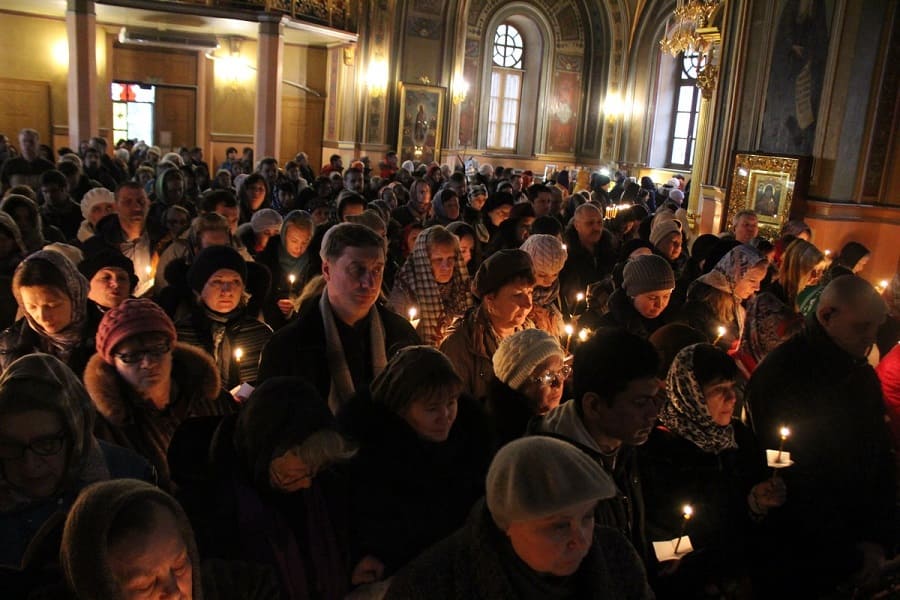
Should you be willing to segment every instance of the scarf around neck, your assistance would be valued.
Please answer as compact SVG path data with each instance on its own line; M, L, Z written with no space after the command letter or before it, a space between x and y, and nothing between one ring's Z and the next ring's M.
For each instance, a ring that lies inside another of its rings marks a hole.
M334 414L355 394L355 388L335 320L335 315L329 300L327 285L320 298L319 307L323 322L325 334L326 355L331 377L331 382L328 400L328 404ZM370 348L373 371L373 380L385 368L387 361L385 348L386 344L384 327L377 309L374 305L369 311L370 337Z

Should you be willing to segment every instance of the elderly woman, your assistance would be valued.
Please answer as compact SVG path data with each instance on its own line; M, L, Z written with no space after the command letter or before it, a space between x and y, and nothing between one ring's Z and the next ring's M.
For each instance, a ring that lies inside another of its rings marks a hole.
M371 396L362 394L353 399L338 416L344 430L360 443L359 453L351 462L353 563L362 563L354 575L354 583L366 583L389 576L424 550L462 525L471 506L484 493L483 482L490 456L490 438L486 421L480 409L471 399L461 394L462 383L449 360L435 348L413 345L398 352L371 385Z
M316 227L310 214L306 211L296 210L287 214L281 226L279 234L270 238L264 251L258 256L257 261L263 264L269 269L272 283L270 287L268 297L262 306L266 322L274 329L279 330L296 311L297 306L294 301L310 279L321 271L321 261L316 252L310 250L310 244L316 232Z
M128 479L95 484L84 492L72 508L63 533L60 560L67 584L76 597L85 599L100 598L131 600L150 598L206 599L239 598L246 600L274 600L280 597L271 576L257 567L238 563L201 563L191 526L183 510L176 500L157 488L144 482Z
M351 573L347 505L348 482L338 465L354 456L355 448L337 429L337 424L327 404L304 379L292 377L275 377L267 380L253 391L240 414L223 418L216 427L209 450L209 464L204 460L199 470L213 475L207 480L183 487L181 498L196 532L199 548L204 557L246 561L270 566L277 573L284 599L343 598L350 586Z
M194 294L194 306L190 315L178 321L176 327L178 338L184 343L204 350L215 361L224 389L229 390L245 382L252 385L256 383L259 360L262 349L271 336L272 329L249 314L247 310L247 264L237 251L227 246L214 246L205 249L196 257L188 272L188 282Z
M753 525L764 518L770 509L780 506L785 501L785 488L780 478L766 479L765 456L752 432L733 416L736 400L734 387L737 371L734 361L725 353L709 344L693 344L680 351L671 365L667 379L668 401L659 414L660 424L651 434L646 444L639 449L648 529L653 540L666 540L678 537L683 520L678 507L688 503L695 508L695 516L686 527L695 551L681 559L682 564L674 574L661 577L657 592L660 597L684 598L735 589L746 578L751 558L750 546L755 542Z
M565 382L572 370L564 363L565 354L556 337L540 329L527 329L515 333L501 341L492 359L495 377L492 381L486 403L486 410L496 432L498 444L502 445L523 435L531 419L536 416L543 416L558 406L563 396Z
M4 369L15 359L30 353L41 352L53 355L69 366L77 375L81 374L94 351L94 337L99 319L99 313L88 298L89 284L70 261L61 254L53 251L40 251L31 255L17 267L12 284L12 291L24 316L0 335L0 370Z
M96 335L97 354L91 358L84 375L85 386L100 418L95 431L100 438L134 450L148 460L157 469L162 485L169 486L169 471L166 455L174 430L189 417L227 414L235 410L235 403L229 394L221 389L220 377L213 361L204 351L177 342L175 326L165 312L149 299L130 299L105 313Z
M621 288L614 291L608 302L608 312L597 320L600 326L619 327L646 339L658 328L668 323L669 319L665 312L675 286L675 276L668 262L658 255L640 255L627 261L623 271L623 283Z
M48 547L58 542L58 517L64 516L82 488L93 482L118 477L152 478L151 466L131 451L96 441L92 431L95 417L89 396L75 374L56 358L46 354L32 354L15 361L0 377L0 508L0 564L19 568L27 550L33 557L37 548L46 548L51 556L56 554L56 548Z
M82 198L80 203L82 215L84 219L81 223L77 232L76 236L79 242L84 242L89 238L96 234L95 226L106 215L111 214L114 210L115 196L111 191L103 187L96 187L87 191Z
M454 319L463 315L473 305L469 287L469 278L456 236L440 225L426 228L418 237L412 253L398 273L389 301L389 307L400 315L418 320L416 330L421 340L437 348L446 337L448 328Z
M268 244L269 240L279 234L283 225L283 217L276 210L269 208L264 208L255 212L249 222L241 225L238 230L238 235L242 243L251 255L255 258L263 253Z
M470 514L464 527L423 554L395 577L385 597L389 600L424 598L439 600L458 598L501 598L509 600L532 598L614 598L647 599L653 597L637 554L625 537L616 530L594 526L594 510L598 501L615 496L615 485L600 465L574 446L561 440L535 435L515 441L503 447L494 458L487 476L486 501L479 502Z
M78 270L89 281L89 290L88 297L94 304L91 308L95 309L98 313L96 317L98 324L103 312L117 306L132 295L138 280L134 270L133 262L122 254L111 250L104 250L86 258L78 264Z
M473 291L482 301L477 307L469 310L456 324L455 328L440 346L441 351L448 356L462 379L464 390L482 402L487 395L488 387L493 376L492 356L503 339L522 329L532 328L534 324L527 318L532 308L532 296L535 279L531 257L523 250L503 250L494 254L481 264L474 280Z
M768 269L768 260L750 245L740 245L728 251L709 272L697 278L688 290L687 300L680 310L676 320L684 323L703 333L710 342L724 349L732 349L741 338L745 325L745 310L741 304L752 297L759 289Z
M559 274L566 262L567 252L560 239L550 235L540 234L529 236L521 246L522 250L529 254L533 262L535 278L535 286L533 292L533 307L529 317L534 323L536 327L558 337L565 335L564 326L564 319L561 309Z

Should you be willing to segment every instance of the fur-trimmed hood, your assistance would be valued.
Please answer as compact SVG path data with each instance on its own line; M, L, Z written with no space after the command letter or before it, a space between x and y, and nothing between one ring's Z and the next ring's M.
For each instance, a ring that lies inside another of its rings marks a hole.
M220 380L214 361L205 352L183 343L176 343L173 349L172 377L177 384L180 396L192 402L215 403L220 393ZM84 375L85 386L98 413L113 425L120 426L125 423L130 413L130 408L125 385L113 366L103 361L99 355L94 355L88 363Z

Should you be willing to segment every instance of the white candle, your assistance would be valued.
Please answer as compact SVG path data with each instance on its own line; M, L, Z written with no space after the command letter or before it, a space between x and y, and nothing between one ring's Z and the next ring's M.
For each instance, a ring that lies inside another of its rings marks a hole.
M717 327L717 336L714 341L714 344L718 343L718 342L727 332L727 328L721 325Z
M234 352L234 356L237 362L240 362L243 356L243 351L241 348L237 348Z
M782 426L779 431L781 441L775 462L780 464L782 457L782 453L784 448L784 444L787 438L790 434L790 430L786 427Z
M688 504L683 506L683 520L682 525L681 532L675 546L674 551L677 555L679 547L684 536L686 531L686 526L688 522L692 518L693 510L691 505Z

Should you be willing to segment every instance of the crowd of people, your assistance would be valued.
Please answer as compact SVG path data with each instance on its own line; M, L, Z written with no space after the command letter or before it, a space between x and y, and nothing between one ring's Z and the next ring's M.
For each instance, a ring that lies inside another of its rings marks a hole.
M389 151L375 167L364 156L346 168L336 154L316 177L304 152L286 164L231 147L219 168L211 172L199 147L163 154L158 147L122 139L113 150L102 137L54 151L26 128L15 146L0 134L0 570L0 587L21 598L282 598L289 600L356 598L834 598L900 589L896 575L900 374L900 271L878 288L859 276L874 250L849 241L836 257L817 248L807 224L790 220L777 240L762 238L754 211L739 211L724 234L694 236L686 217L684 179L636 181L623 172L572 178L563 170L544 182L529 172L482 164L476 171L405 161Z

